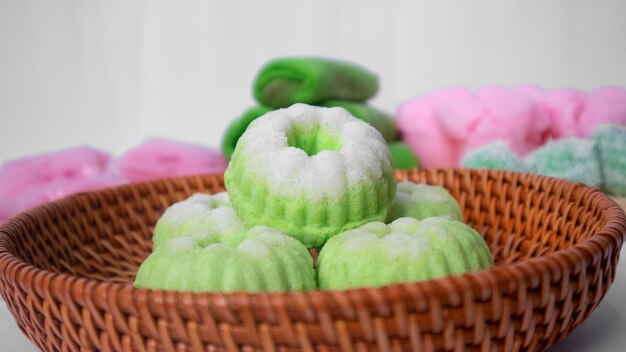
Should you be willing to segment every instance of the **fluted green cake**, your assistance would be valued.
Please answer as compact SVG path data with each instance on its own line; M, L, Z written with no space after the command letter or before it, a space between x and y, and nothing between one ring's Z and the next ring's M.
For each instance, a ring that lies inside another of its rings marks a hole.
M308 251L300 242L277 230L263 226L258 226L245 231L239 236L225 238L216 234L207 232L190 237L180 237L162 243L143 263L139 269L134 284L138 288L143 288L203 292L233 292L237 291L262 292L305 291L316 289L315 276L312 259Z
M233 206L243 222L249 226L260 225L272 226L285 232L304 243L309 248L322 246L329 238L338 233L374 221L385 221L396 194L396 184L386 143L380 133L374 128L349 114L345 109L316 107L303 104L295 104L289 108L273 111L253 121L239 141L225 174L225 184Z
M482 237L475 230L461 222L444 217L431 217L421 221L413 218L401 218L388 225L378 222L370 223L331 238L322 249L317 260L318 274L318 284L320 289L344 289L362 287L375 287L396 283L417 281L476 271L493 267L494 263L493 257Z
M394 119L385 113L367 104L349 101L343 101L334 100L322 102L318 105L328 107L342 107L355 117L362 120L378 130L389 144L397 138L397 130ZM259 105L250 108L243 112L242 115L232 121L228 126L224 134L222 142L222 152L227 159L230 159L238 141L247 128L249 124L257 118L276 109L267 106ZM412 158L414 163L416 163L416 158L409 149L402 154L409 154L408 158ZM389 148L393 152L392 143ZM407 162L402 163L407 165Z
M153 236L153 248L157 248L164 242L173 238L192 236L198 233L203 233L207 232L230 239L242 235L246 229L245 224L239 219L231 205L228 194L224 192L212 195L206 194L196 194L183 201L174 204L170 206L156 223Z
M396 201L393 207L393 211L389 220L393 221L399 218L406 217L411 217L420 220L434 216L445 216L458 221L462 221L463 219L461 207L454 197L453 198L446 188L424 184L418 184L411 182L400 182L397 186L397 190Z

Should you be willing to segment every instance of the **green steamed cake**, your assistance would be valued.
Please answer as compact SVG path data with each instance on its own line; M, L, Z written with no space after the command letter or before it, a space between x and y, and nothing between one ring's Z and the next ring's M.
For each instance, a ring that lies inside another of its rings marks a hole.
M498 141L481 147L473 151L466 154L461 161L461 166L468 168L503 170L508 170L520 172L529 172L529 168L525 166L518 155L514 152L502 141Z
M326 101L319 104L320 106L329 107L340 107L344 108L355 117L366 122L378 130L383 136L387 142L391 143L397 136L397 131L394 119L385 113L374 108L366 104L357 102L333 100L334 101ZM229 124L224 134L222 141L222 152L227 159L230 159L235 148L238 140L245 131L250 123L259 117L276 109L260 105L249 108Z
M223 136L221 149L224 155L227 159L230 159L235 149L238 140L245 131L250 123L259 117L275 109L261 105L252 107L243 112L242 115L233 120L228 126Z
M265 225L279 229L299 240L309 248L322 246L326 240L336 234L372 221L385 221L396 194L396 183L387 146L381 134L373 127L354 117L343 108L316 107L303 104L295 104L289 108L273 111L253 121L240 139L225 174L225 184L233 206L242 221L248 226Z
M403 142L393 142L388 145L392 160L393 169L408 170L421 166L419 159L417 157L407 144Z
M183 201L174 204L170 206L156 223L152 240L154 250L164 242L173 238L192 236L199 232L210 232L228 238L239 236L244 232L247 227L237 216L230 203L229 197L226 191L212 195L199 193L192 196Z
M461 207L454 197L446 189L442 187L423 184L418 184L411 182L400 182L397 186L396 200L391 217L391 221L404 217L410 217L419 220L435 216L446 216L454 220L461 221L463 220Z
M389 144L396 139L398 134L394 119L389 115L367 104L349 101L334 100L331 100L316 104L324 107L342 107L355 117L362 120L378 130Z
M181 237L164 242L143 262L136 276L134 287L141 288L202 292L233 292L238 291L261 292L308 291L316 288L314 267L312 259L307 249L298 241L277 230L262 225L244 231L235 241L224 241L222 237L214 233L206 232L190 237Z
M431 217L421 221L411 218L401 218L388 225L378 222L370 223L355 229L344 232L330 239L320 252L317 262L319 289L343 289L363 287L376 287L394 283L411 282L466 273L494 267L494 259L485 242L479 233L464 223L444 217Z
M592 136L595 141L596 152L599 158L604 182L603 187L606 192L612 195L619 196L626 196L626 127L612 124L604 124L597 128Z
M261 104L274 107L287 107L295 103L303 103L314 104L330 99L337 100L364 101L374 96L378 88L378 80L375 74L360 66L344 61L315 57L283 57L271 61L262 67L254 81L253 88L254 97Z
M601 172L600 163L594 149L594 144L593 140L574 138L569 138L550 142L539 148L534 151L525 158L526 163L534 173L568 180L585 184L589 186L599 188L603 182Z

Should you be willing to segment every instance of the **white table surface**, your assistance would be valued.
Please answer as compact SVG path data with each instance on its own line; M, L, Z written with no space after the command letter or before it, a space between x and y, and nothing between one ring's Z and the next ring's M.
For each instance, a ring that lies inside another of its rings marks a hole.
M621 352L626 351L626 245L622 250L615 280L609 291L598 307L586 321L561 342L551 348L549 352L594 352ZM0 302L0 337L1 345L0 350L4 351L25 352L34 352L38 349L21 333L14 321L12 316L5 306L4 302Z

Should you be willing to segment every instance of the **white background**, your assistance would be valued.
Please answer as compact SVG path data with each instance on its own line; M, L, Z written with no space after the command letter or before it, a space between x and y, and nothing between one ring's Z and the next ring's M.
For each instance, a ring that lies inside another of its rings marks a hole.
M626 0L434 1L296 0L264 1L186 1L0 0L0 163L10 159L81 144L91 145L118 154L152 135L217 147L227 123L252 104L251 85L258 68L270 58L287 55L319 55L355 61L378 73L382 87L372 104L391 113L404 100L440 87L460 84L475 88L488 84L511 86L529 82L548 87L573 87L585 89L608 85L626 86ZM622 351L626 345L626 301L626 266L622 259L614 286L591 318L553 351ZM35 350L18 331L8 313L0 303L0 341L11 351Z
M382 87L372 104L392 113L400 102L439 87L461 84L471 87L493 84L512 86L523 83L534 83L549 87L569 86L584 89L607 85L626 86L626 2L618 0L432 1L298 0L264 1L186 1L0 0L0 161L86 143L117 154L143 141L148 136L159 136L216 147L228 122L254 103L250 88L258 68L270 58L286 55L319 55L355 61L378 73Z

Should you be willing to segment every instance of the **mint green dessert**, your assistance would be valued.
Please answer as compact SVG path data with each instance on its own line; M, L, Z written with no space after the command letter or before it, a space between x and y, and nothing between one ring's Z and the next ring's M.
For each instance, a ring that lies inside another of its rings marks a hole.
M593 134L593 138L595 142L596 152L599 158L604 182L603 187L606 192L612 195L619 196L626 196L626 127L612 124L605 124L598 127Z
M162 243L141 265L135 279L134 287L141 288L201 292L233 292L237 291L260 292L308 291L316 289L315 276L312 258L306 248L298 241L277 230L262 225L244 231L240 236L225 238L214 233L206 232L190 237L180 237Z
M595 144L593 140L574 138L569 138L550 142L539 148L534 151L525 158L525 162L530 168L533 173L564 179L585 184L589 186L599 188L603 182L599 159L596 154L595 149Z
M391 221L404 217L410 217L419 220L435 216L445 216L453 220L462 221L463 219L461 207L454 197L446 189L442 187L423 184L418 184L411 182L400 182L397 186L396 202L393 207L393 211L390 218Z
M385 221L396 194L396 183L387 146L381 134L373 127L354 117L343 108L316 107L303 104L296 104L288 108L273 111L253 121L240 139L225 174L225 184L233 206L241 220L248 226L265 225L279 229L299 240L309 248L322 246L328 239L338 233L374 221Z
M494 266L493 256L480 234L464 223L444 217L431 217L421 221L411 218L401 218L388 225L378 222L370 223L331 238L322 249L317 260L318 276L319 289L343 289L363 287L377 287L395 283L412 282L472 272L490 268Z
M231 237L238 236L245 231L246 227L244 223L238 218L230 203L229 197L226 191L212 195L206 194L196 194L183 201L175 203L168 208L156 223L152 240L154 249L158 248L162 243L173 238L192 236L197 233L208 232L221 236Z
M461 161L461 166L469 168L483 169L506 170L521 172L529 172L529 168L524 164L518 155L514 152L502 141L492 143L488 144L466 154Z

